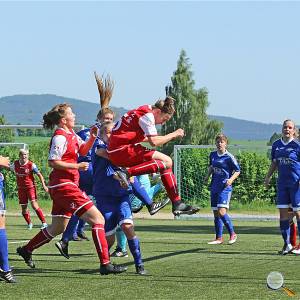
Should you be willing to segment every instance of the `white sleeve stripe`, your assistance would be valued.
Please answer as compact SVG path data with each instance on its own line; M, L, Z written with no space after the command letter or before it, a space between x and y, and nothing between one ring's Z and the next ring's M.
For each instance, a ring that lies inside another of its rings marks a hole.
M139 122L138 120L140 126L144 132L146 136L150 136L155 135L153 136L157 135L157 131L155 125L155 121L153 113L148 113L139 118Z

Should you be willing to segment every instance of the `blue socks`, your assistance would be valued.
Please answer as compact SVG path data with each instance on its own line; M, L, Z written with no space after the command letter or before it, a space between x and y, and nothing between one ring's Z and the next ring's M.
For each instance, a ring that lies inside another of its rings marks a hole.
M76 235L77 226L79 219L76 215L72 215L71 219L70 219L68 224L62 236L62 241L66 243L71 239L72 239L74 234Z
M134 258L135 265L138 266L142 265L143 264L142 259L139 240L137 237L135 237L131 240L128 240L128 244L131 252Z
M221 216L220 217L222 221L229 233L231 236L234 232L234 230L233 225L231 219L227 213L225 215Z
M222 238L223 232L223 223L222 219L218 216L219 217L215 217L214 220L215 227L216 239L221 238Z
M10 269L8 259L8 244L6 230L5 228L1 228L0 231L0 268L5 272L9 271Z
M117 245L117 247L121 249L122 252L126 252L126 249L127 239L125 234L119 226L116 231Z
M280 229L285 245L290 244L290 228L289 221L288 219L286 220L280 220ZM299 224L298 222L300 221L296 222Z

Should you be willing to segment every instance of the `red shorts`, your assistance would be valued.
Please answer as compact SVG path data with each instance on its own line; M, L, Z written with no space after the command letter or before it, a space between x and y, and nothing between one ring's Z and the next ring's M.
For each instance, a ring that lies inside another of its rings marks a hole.
M19 203L21 205L26 205L28 204L28 200L31 201L36 201L37 199L36 193L36 189L34 185L33 187L21 189L18 189L18 193Z
M91 208L94 204L84 192L79 189L79 187L73 184L67 184L65 185L49 189L49 193L53 201L52 212L52 216L58 216L70 218L74 213L79 217Z
M128 145L123 148L123 149L108 153L110 161L117 166L124 167L131 167L142 163L148 161L152 160L152 157L155 151L156 150L149 149L145 147L140 144L137 144L133 145Z

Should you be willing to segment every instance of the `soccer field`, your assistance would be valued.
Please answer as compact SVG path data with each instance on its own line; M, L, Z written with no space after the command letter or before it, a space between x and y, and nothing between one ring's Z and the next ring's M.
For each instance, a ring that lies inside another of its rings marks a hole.
M100 276L98 270L98 260L92 241L70 242L70 249L71 259L67 260L58 253L53 241L34 252L33 258L36 264L36 269L29 269L20 257L15 254L15 249L38 231L38 226L29 232L26 228L23 218L8 216L7 221L10 261L15 270L18 284L14 285L0 282L1 299L183 299L287 299L283 291L271 291L266 286L266 277L270 271L281 271L285 278L285 285L297 293L296 299L300 298L299 275L298 265L300 258L294 255L280 256L276 253L282 247L282 243L277 222L269 221L234 221L239 238L237 244L213 246L206 243L213 238L213 221L205 220L136 220L136 231L141 240L141 245L146 269L149 273L149 276L136 276L132 258L114 258L114 262L128 265L128 272L118 275ZM34 224L40 224L35 217ZM91 233L87 230L90 238Z

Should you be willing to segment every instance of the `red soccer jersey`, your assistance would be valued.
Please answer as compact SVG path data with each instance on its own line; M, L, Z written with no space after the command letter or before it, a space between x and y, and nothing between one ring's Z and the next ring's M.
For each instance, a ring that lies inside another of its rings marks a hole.
M48 160L59 160L70 163L77 163L78 155L78 151L82 144L84 143L80 137L73 131L69 133L62 128L58 128L54 133L51 140L50 144L50 148ZM79 184L79 173L77 169L63 169L65 170L57 169L53 169L49 177L49 188L51 188L67 184Z
M18 189L26 189L35 186L35 183L33 173L38 173L38 171L37 167L33 162L29 161L23 165L21 164L19 160L16 160L11 166L11 170L15 172L17 183Z
M152 105L145 105L133 110L127 112L116 124L113 129L109 142L108 149L109 151L121 148L126 145L139 143L143 141L145 137L149 136L153 136L157 135L157 131L155 125L155 121L151 106Z

